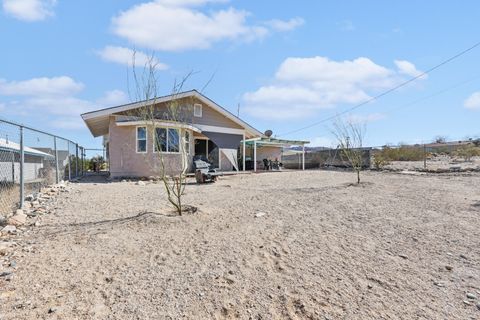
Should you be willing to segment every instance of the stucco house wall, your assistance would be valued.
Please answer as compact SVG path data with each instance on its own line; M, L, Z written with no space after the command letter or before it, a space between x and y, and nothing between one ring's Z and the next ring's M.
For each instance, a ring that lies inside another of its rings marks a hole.
M154 151L153 127L149 126L147 130L147 153L138 153L136 147L136 134L137 126L118 126L114 116L110 117L109 136L110 175L115 178L122 177L140 177L159 176L161 172L161 166L160 155ZM181 168L181 153L163 153L164 161L166 170L171 173L180 172ZM193 133L190 132L190 145L188 157L190 166L193 160Z

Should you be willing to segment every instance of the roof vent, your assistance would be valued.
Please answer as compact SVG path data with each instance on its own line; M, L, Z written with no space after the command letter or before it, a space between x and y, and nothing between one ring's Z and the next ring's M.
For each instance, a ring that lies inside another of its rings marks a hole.
M269 138L271 137L273 133L272 130L266 130L264 134L266 136Z

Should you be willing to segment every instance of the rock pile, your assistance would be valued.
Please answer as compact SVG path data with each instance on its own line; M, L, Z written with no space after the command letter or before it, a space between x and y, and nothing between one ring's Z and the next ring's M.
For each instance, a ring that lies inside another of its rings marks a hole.
M19 209L6 218L6 219L2 224L4 228L0 227L0 236L5 236L15 234L18 232L23 231L24 227L28 225L38 225L37 221L37 217L43 215L54 212L54 201L57 196L62 193L69 193L68 183L62 182L59 184L42 188L39 193L27 195L24 202L23 209Z

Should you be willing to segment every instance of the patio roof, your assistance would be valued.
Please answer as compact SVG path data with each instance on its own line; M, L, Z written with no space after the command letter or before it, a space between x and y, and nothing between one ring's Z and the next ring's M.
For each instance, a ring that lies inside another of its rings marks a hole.
M296 140L291 140L272 138L263 137L259 137L257 138L249 139L245 140L245 144L250 145L270 145L285 146L289 146L296 145L303 146L310 143L310 141Z

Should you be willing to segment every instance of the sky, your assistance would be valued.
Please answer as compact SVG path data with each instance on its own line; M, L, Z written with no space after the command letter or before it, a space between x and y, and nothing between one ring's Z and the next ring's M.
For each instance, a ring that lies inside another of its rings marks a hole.
M333 146L332 121L322 122L380 94L480 42L479 1L345 1L163 0L139 1L127 0L77 1L55 0L0 0L1 63L0 68L0 117L66 137L88 148L100 147L102 140L93 138L80 117L82 113L133 101L131 74L132 51L136 52L137 67L153 54L157 64L160 94L169 94L175 81L193 71L184 88L202 90L204 94L261 131L271 129L278 138L310 140L312 146ZM344 120L364 125L366 129L365 145L376 146L388 144L428 142L440 135L453 140L480 136L480 46L402 88L343 115Z

